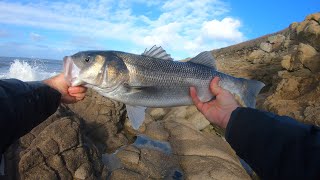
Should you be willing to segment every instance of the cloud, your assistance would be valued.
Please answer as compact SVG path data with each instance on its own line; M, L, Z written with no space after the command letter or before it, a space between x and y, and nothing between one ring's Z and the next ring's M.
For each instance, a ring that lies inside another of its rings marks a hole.
M203 23L202 29L202 33L204 37L216 40L220 40L225 41L223 40L237 42L242 41L244 37L242 33L238 30L241 24L239 20L234 19L227 17L220 21L216 20L208 21Z
M107 42L108 46L114 46L108 43L116 41L135 46L129 49L147 48L155 44L164 46L168 52L172 52L178 56L185 55L192 56L201 51L215 48L236 43L245 39L244 34L240 32L241 22L233 17L223 17L228 13L230 8L223 2L219 0L168 0L164 1L158 0L149 1L145 0L122 0L118 1L106 0L69 1L64 2L42 1L23 3L4 1L0 1L0 23L24 26L53 31L62 32L71 36L69 37L81 37L88 43L94 43L96 39ZM41 40L39 34L34 33L29 36L34 40ZM158 11L158 15L149 16L146 12L153 12ZM135 10L143 6L143 10ZM76 39L72 43L77 44Z
M30 39L33 41L42 41L44 38L45 37L41 35L36 33L31 32L30 35Z

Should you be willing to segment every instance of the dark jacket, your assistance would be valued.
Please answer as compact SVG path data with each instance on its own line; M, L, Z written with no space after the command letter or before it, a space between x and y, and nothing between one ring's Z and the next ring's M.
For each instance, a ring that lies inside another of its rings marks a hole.
M30 82L26 83L15 79L10 79L6 80L0 80L0 154L4 152L8 146L25 134L29 132L33 128L39 124L47 118L56 111L61 99L61 95L59 92L40 82Z
M245 160L262 179L320 179L320 131L319 127L304 124L286 116L279 116L271 113L249 108L237 108L232 114L226 130L226 138L239 157Z

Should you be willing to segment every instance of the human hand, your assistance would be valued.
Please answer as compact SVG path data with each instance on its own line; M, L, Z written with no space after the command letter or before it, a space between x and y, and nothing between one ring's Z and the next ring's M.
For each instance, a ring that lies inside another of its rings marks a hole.
M193 102L197 108L206 118L208 120L212 123L216 124L225 129L230 119L231 114L233 110L234 110L239 106L234 97L229 91L225 90L218 85L219 79L220 78L216 77L211 81L210 86L210 90L212 93L216 98L215 99L208 102L201 102L194 87L190 87L190 94Z
M61 102L64 103L71 104L69 103L74 103L83 99L84 99L87 88L80 86L70 87L69 83L65 80L64 75L65 74L61 73L59 75L52 77L43 81L44 83L60 92L61 94Z

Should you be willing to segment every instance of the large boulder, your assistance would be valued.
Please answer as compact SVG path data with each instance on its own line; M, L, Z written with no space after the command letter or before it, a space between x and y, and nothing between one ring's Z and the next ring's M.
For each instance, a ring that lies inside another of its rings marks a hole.
M178 156L180 163L181 167L184 171L185 175L188 179L250 179L249 175L246 172L242 167L236 155L229 145L218 135L204 132L199 132L192 124L187 121L183 119L178 120L174 118L170 117L165 120L165 127L168 131L170 135L169 141L172 146L174 153Z
M297 35L298 39L299 40L304 43L308 43L315 48L315 49L320 50L320 43L319 45L320 39L320 18L319 20L320 13L317 13L307 16L305 20L297 25L296 25L294 29Z
M89 89L87 93L86 98L82 101L78 103L69 105L66 108L81 117L85 124L84 131L91 140L96 144L100 151L105 151L112 152L129 142L122 130L126 119L126 110L124 104L108 99Z
M6 159L12 163L8 163L9 171L8 173L10 178L15 179L18 177L22 179L70 179L74 178L81 179L95 179L102 176L103 166L101 159L99 157L99 152L95 145L86 137L81 128L81 120L75 117L68 116L60 118L58 117L62 114L56 113L46 122L37 127L30 133L20 139L20 143L12 146L10 151L6 154ZM19 148L14 148L15 146L19 146Z
M310 69L313 73L319 72L320 70L320 53L319 53L311 46L306 44L300 43L298 47L298 54L297 52L296 57L306 68Z

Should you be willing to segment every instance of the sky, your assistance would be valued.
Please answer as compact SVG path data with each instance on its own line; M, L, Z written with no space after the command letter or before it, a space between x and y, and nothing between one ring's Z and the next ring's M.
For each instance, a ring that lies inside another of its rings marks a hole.
M301 22L309 14L320 12L320 0L295 1L283 0L257 0L253 1L243 0L151 0L62 0L51 1L47 0L0 0L0 56L41 58L50 59L61 59L65 56L84 50L115 50L141 54L146 48L150 48L155 44L161 46L176 60L194 56L203 51L225 47L285 29L293 22Z

